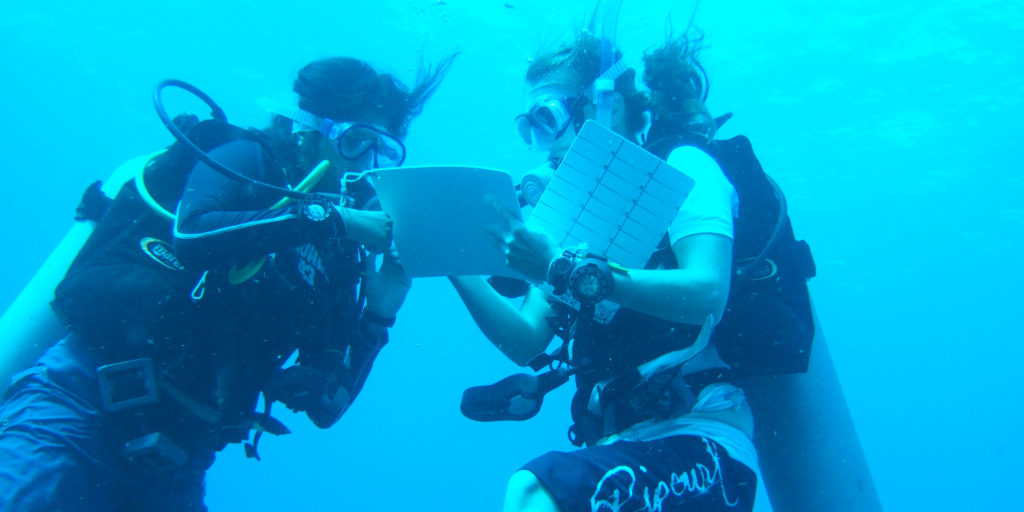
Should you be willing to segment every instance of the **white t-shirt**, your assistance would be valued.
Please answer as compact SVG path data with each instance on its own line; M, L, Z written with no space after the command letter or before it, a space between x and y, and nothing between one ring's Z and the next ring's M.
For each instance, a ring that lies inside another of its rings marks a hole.
M728 180L715 160L703 151L688 145L673 150L666 162L695 180L694 186L669 228L670 241L673 245L679 240L687 236L695 234L711 233L733 238L733 218L738 216L738 197L734 187Z

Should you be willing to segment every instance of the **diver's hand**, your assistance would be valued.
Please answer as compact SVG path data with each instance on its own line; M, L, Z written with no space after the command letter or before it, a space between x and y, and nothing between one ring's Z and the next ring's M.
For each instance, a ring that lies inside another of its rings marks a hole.
M375 267L375 262L373 258L367 259L367 265L365 282L366 292L366 309L384 318L394 318L404 301L411 287L412 279L406 274L402 268L396 252L393 249L384 254L383 263L378 271Z
M328 383L327 377L320 372L305 366L295 365L287 368L275 370L269 379L263 391L266 399L272 401L279 401L292 411L298 412L307 410L322 402L326 392Z
M537 282L543 282L546 278L548 266L555 257L562 252L555 239L542 230L534 229L527 226L515 216L511 210L491 196L485 196L485 202L499 213L506 224L506 227L494 226L488 227L487 232L496 237L498 247L502 249L506 256L506 263L510 269L514 270Z
M347 238L357 241L365 247L371 253L380 254L385 252L391 247L392 237L392 221L386 213L378 211L365 211L346 208L341 208Z

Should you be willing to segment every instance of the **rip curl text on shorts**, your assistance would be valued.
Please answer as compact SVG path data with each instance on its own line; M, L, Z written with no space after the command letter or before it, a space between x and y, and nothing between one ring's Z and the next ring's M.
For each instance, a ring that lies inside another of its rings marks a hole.
M568 452L550 452L526 464L522 469L531 472L553 493L560 508L566 512L628 512L655 511L659 512L752 511L756 492L756 475L750 468L731 458L722 446L707 438L683 435L650 441L625 441Z

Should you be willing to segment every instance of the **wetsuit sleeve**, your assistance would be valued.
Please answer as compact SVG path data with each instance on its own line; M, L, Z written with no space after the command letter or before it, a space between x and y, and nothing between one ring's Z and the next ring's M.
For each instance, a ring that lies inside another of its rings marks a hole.
M179 205L175 227L175 250L179 258L190 267L207 269L235 264L309 242L313 238L299 221L295 206L277 209L268 208L280 198L271 197L250 185L237 182L201 162L192 171ZM259 180L265 180L263 151L259 144L248 140L237 140L219 147L208 153L214 160L243 175Z
M349 330L347 340L343 342L344 348L330 350L324 355L320 370L327 376L329 384L326 400L306 411L307 415L316 426L322 429L328 428L337 422L352 404L362 389L371 370L376 357L388 342L387 329L371 327L361 316L354 329Z

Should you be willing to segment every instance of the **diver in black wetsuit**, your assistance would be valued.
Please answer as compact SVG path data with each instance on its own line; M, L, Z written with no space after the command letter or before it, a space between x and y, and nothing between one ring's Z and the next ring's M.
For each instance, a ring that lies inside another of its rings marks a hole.
M391 221L385 213L373 210L373 188L359 175L369 169L402 165L405 148L394 133L403 130L382 113L357 102L354 109L367 111L354 114L304 99L317 96L319 83L311 79L313 68L364 66L361 62L339 60L315 63L302 71L295 90L307 91L299 108L321 118L342 121L333 139L310 127L287 119L288 142L274 141L283 134L271 130L272 144L286 151L294 143L302 153L296 169L310 169L319 161L329 161L330 169L311 190L325 195L273 209L280 196L237 182L201 163L192 172L179 206L174 236L175 251L186 267L210 269L203 283L203 301L213 302L211 324L228 323L235 348L265 347L272 353L259 353L252 362L244 352L239 352L241 367L232 371L260 375L255 381L266 382L263 392L294 410L304 411L323 429L335 423L358 392L378 350L386 343L386 334L411 282L390 253ZM295 186L304 175L274 168L276 157L254 140L236 140L209 151L212 159L261 182ZM367 275L364 282L366 309L361 308L358 285L371 260L361 250L362 245L372 253L386 253L380 272ZM278 371L280 360L299 348L299 365ZM345 180L344 207L337 207L328 200L329 195L342 194L341 181Z
M172 148L146 168L145 180L127 183L108 208L57 291L53 307L73 332L39 359L37 366L15 377L0 410L0 511L204 511L204 478L216 452L233 442L247 442L247 455L258 458L256 447L260 433L283 434L289 431L269 414L275 400L296 411L304 411L321 429L335 424L358 394L411 283L391 249L390 219L379 208L364 171L403 164L405 153L401 138L449 69L452 57L420 75L413 89L355 59L335 58L313 62L301 70L293 88L299 97L297 121L278 115L264 132L202 122L188 133L218 163L259 182L311 192L307 199L288 202L268 188L234 181ZM149 171L190 161L173 187ZM312 169L328 168L314 184L302 183ZM161 208L172 211L178 205L176 220L153 213ZM284 362L298 349L298 364L282 369ZM263 411L255 411L261 392L267 405ZM385 254L378 271L373 253ZM148 206L139 198L153 194Z

